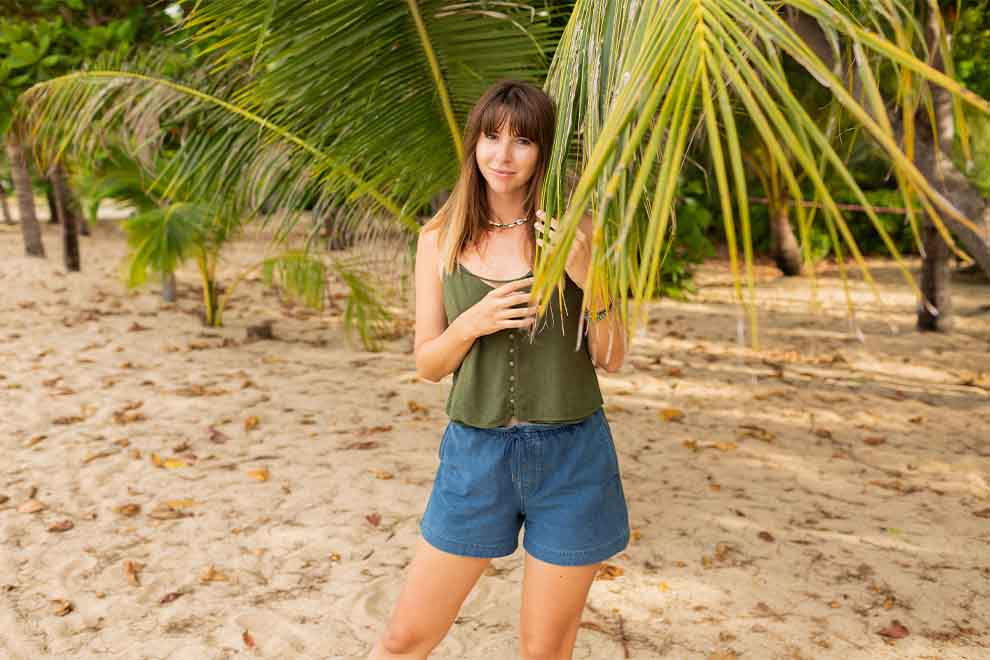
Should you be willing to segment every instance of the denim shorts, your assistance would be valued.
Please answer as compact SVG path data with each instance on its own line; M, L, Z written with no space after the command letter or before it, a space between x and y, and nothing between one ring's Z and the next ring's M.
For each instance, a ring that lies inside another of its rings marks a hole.
M552 564L573 566L597 563L625 549L630 538L628 514L613 438L602 408L579 422L560 424L523 423L519 425L489 429L473 427L451 420L446 427L439 449L440 463L426 509L419 523L424 540L440 550L463 556L494 558L512 554L517 547L520 528L525 527L523 547L533 557Z

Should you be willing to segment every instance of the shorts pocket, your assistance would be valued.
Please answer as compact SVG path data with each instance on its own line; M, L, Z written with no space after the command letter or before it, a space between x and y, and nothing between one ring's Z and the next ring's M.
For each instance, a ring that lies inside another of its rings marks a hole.
M599 426L595 433L595 438L604 445L604 450L608 452L611 464L612 476L618 476L620 472L618 464L618 459L613 437L610 426L602 410L597 413L599 418Z
M443 460L444 448L445 445L450 432L450 425L449 422L445 429L439 444L438 454L438 458L441 462Z

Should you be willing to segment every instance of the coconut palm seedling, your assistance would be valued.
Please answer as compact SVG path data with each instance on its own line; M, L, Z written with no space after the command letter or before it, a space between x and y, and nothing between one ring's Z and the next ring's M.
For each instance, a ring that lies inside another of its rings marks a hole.
M246 223L242 219L224 214L222 208L203 201L168 198L159 180L118 148L113 148L108 155L80 177L82 188L87 191L89 217L95 222L101 201L111 199L132 207L135 211L122 222L130 249L124 268L126 281L130 287L142 286L153 273L166 282L184 261L192 258L199 274L203 300L203 322L210 326L222 326L224 308L236 286L252 273L260 269L267 284L278 284L311 307L322 309L327 272L321 259L299 250L288 250L266 258L239 273L224 290L218 281L217 273L224 247L241 233ZM162 161L155 160L159 168Z

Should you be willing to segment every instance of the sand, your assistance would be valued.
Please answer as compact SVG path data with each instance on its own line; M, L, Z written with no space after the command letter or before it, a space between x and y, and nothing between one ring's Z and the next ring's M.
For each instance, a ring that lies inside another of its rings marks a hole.
M252 277L235 292L222 329L204 328L199 321L200 296L193 266L180 270L178 302L163 304L155 287L129 292L118 275L126 247L112 221L82 240L83 273L64 273L57 231L45 226L48 260L25 258L17 227L0 226L0 659L93 658L196 660L219 658L364 658L398 594L435 472L449 381L431 384L415 377L408 311L380 352L367 352L344 338L340 304L319 314L293 304ZM581 659L990 659L990 285L971 279L954 286L957 326L953 335L918 335L913 329L913 296L888 263L873 261L886 306L879 309L861 281L852 282L858 304L858 331L851 331L834 268L820 273L821 313L809 312L807 280L784 280L768 265L759 271L760 350L737 343L738 316L725 264L715 261L699 271L700 292L689 302L658 302L621 371L599 375L619 455L635 538L593 585L574 656ZM522 548L491 564L433 658L515 659ZM231 245L219 277L226 282L263 252L263 240L248 237ZM272 319L275 340L247 341L245 327Z

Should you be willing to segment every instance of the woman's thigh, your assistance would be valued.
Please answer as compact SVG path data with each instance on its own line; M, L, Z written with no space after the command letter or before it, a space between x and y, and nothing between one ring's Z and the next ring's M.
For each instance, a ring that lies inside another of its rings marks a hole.
M556 656L569 658L574 645L577 631L590 588L601 563L579 566L562 566L548 563L527 554L525 559L520 620L520 644L523 658Z
M439 550L420 538L417 543L416 553L409 567L405 583L393 609L386 635L399 642L399 646L404 646L432 648L443 639L457 615L464 601L491 560L487 558L464 557Z

